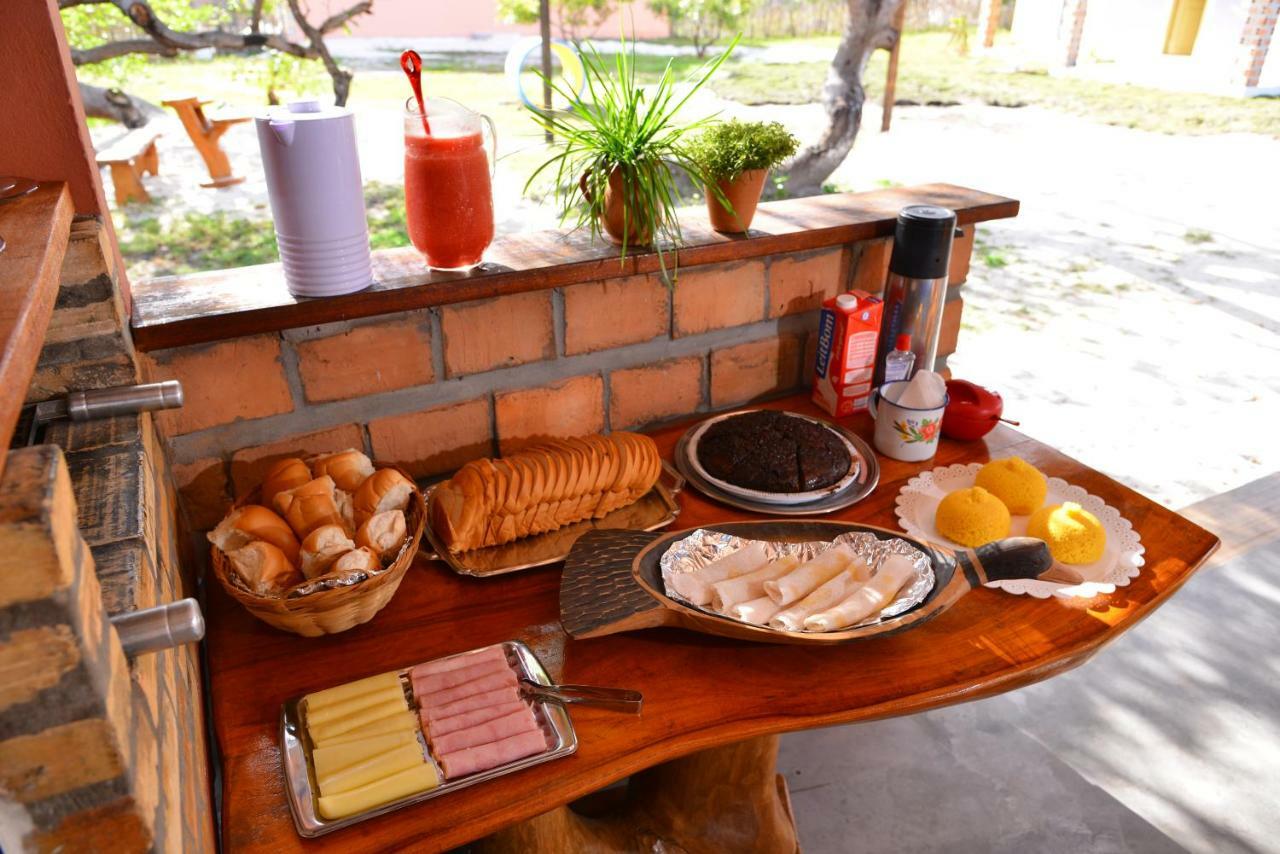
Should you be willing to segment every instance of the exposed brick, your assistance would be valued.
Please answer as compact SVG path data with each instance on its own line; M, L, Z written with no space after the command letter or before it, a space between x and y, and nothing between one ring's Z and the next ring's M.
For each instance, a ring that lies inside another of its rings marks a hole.
M227 468L225 461L217 458L203 458L190 463L173 465L173 473L189 525L196 530L207 530L215 526L225 514L230 504L228 485Z
M769 317L775 317L819 309L825 300L843 292L847 274L844 261L846 253L843 248L835 248L816 254L780 256L774 258L769 265Z
M697 355L646 366L613 371L610 375L610 424L613 430L624 429L695 412L702 400L703 359Z
M31 803L88 784L113 779L124 771L124 763L111 724L102 717L51 727L36 734L14 737L0 743L0 784L9 796L23 803Z
M153 816L160 801L159 756L158 736L153 721L139 704L135 704L134 751L135 760L131 769L132 791L144 816ZM157 659L158 655L152 654L138 657ZM194 736L190 741L199 742Z
M536 291L441 308L446 376L453 377L513 366L554 357L554 339L550 291Z
M17 704L29 702L43 691L56 685L63 675L74 668L81 660L79 648L70 625L56 625L13 631L0 645L0 673L5 675L0 684L0 711Z
M30 841L33 849L41 854L75 851L85 854L106 854L110 852L138 852L151 850L152 838L149 828L133 799L125 797L99 807L82 811L69 816L51 831L33 834Z
M363 431L358 424L349 424L307 434L291 436L268 444L238 450L233 454L231 462L231 477L235 496L242 496L260 484L267 468L279 460L291 456L307 456L354 448L362 451L364 447Z
M537 439L583 435L602 431L604 426L603 382L599 374L575 377L542 387L498 393L495 397L497 432L501 452L505 454Z
M864 291L873 294L882 293L887 278L893 243L892 238L881 238L875 240L863 241L860 245L860 251L856 261L851 289Z
M956 352L960 330L963 307L963 300L958 298L947 301L944 305L940 336L939 336L937 353L941 356L946 356Z
M802 356L802 342L799 336L788 335L743 344L715 351L711 355L711 401L713 407L718 408L793 389L799 383L799 369Z
M747 324L764 319L764 291L765 273L763 261L755 260L749 262L682 269L679 273L673 296L674 337L693 335L711 330Z
M429 316L423 311L401 319L358 326L340 334L297 342L295 346L299 359L299 370L306 399L311 403L345 399L431 383L433 378Z
M185 400L183 408L157 412L156 423L167 436L179 435L238 420L259 418L291 411L293 404L280 359L280 343L277 337L264 335L241 338L209 345L152 353L145 361L149 381L177 379L183 383Z
M951 286L962 284L967 280L976 234L976 225L967 225L962 228L962 236L954 238L952 251L949 263L948 282Z
M368 424L373 456L379 463L397 463L416 479L457 469L470 460L492 454L493 442L490 403L487 398L437 407L423 411L375 420Z
M668 333L670 320L670 292L656 275L641 275L570 286L564 289L564 338L566 355L576 355L650 340Z
M165 840L164 851L181 851L181 834L182 830L181 809L181 756L178 735L179 722L175 716L167 715L160 723L162 735L160 763L160 780L167 808L164 820ZM165 668L168 673L174 672L174 667ZM172 705L174 695L170 695L169 699Z
M60 449L44 444L9 452L0 482L0 575L6 581L0 588L0 608L14 603L41 600L71 584L77 570L75 558L79 536L77 511L70 478Z

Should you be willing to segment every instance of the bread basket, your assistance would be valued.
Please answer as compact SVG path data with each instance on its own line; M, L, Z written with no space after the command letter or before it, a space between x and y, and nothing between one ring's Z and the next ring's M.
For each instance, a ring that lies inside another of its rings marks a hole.
M315 637L342 632L369 621L390 601L415 557L424 530L426 511L424 497L415 487L405 512L408 535L392 563L384 570L355 584L322 590L294 598L261 596L244 587L228 558L216 545L211 548L213 572L225 591L257 618L276 628L307 637ZM261 495L259 486L235 502L234 507L259 503ZM378 468L394 468L412 482L412 478L400 467L374 464Z

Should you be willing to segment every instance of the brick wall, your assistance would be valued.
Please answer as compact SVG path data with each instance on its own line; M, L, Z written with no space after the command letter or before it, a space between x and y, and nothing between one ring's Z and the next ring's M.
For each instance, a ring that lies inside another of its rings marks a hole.
M1243 29L1241 34L1239 56L1239 68L1245 87L1256 87L1259 83L1280 14L1280 0L1251 0Z
M682 267L675 290L668 290L655 275L628 276L484 300L140 354L148 380L181 379L188 401L182 410L158 414L156 420L172 451L180 490L193 528L214 526L233 497L254 486L268 462L293 453L360 447L380 461L399 463L420 479L450 471L471 458L508 451L535 437L637 428L792 392L809 383L818 310L824 299L854 287L879 292L886 276L891 240L881 239L737 262ZM954 349L962 306L959 286L967 272L974 230L968 225L956 245L939 367Z
M191 561L183 559L173 476L149 414L75 424L60 422L47 427L43 445L10 452L0 488L0 647L0 825L0 850L210 851L215 847L198 651L194 645L125 659L109 617L196 594ZM138 372L107 247L97 222L85 219L74 226L54 315L28 399L41 400L63 392L136 382Z

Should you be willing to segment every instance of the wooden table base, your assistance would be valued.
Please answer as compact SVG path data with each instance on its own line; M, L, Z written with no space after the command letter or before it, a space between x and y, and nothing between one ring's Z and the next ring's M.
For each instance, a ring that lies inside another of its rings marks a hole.
M765 854L798 854L799 847L785 779L776 772L778 736L765 736L706 750L653 767L631 777L623 803L606 815L586 818L565 805L480 840L471 845L476 854L571 854L575 852L686 852L690 854L721 854L726 851Z

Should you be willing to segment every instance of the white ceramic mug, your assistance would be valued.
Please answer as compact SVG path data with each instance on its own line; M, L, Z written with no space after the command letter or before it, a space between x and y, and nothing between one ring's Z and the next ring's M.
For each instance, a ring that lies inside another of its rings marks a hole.
M945 394L941 406L925 409L904 407L887 400L884 393L890 390L890 397L895 397L908 385L909 381L898 381L885 384L873 392L868 403L868 410L875 421L874 444L879 452L894 459L909 462L916 462L930 459L935 455L941 430L941 421L949 398Z

